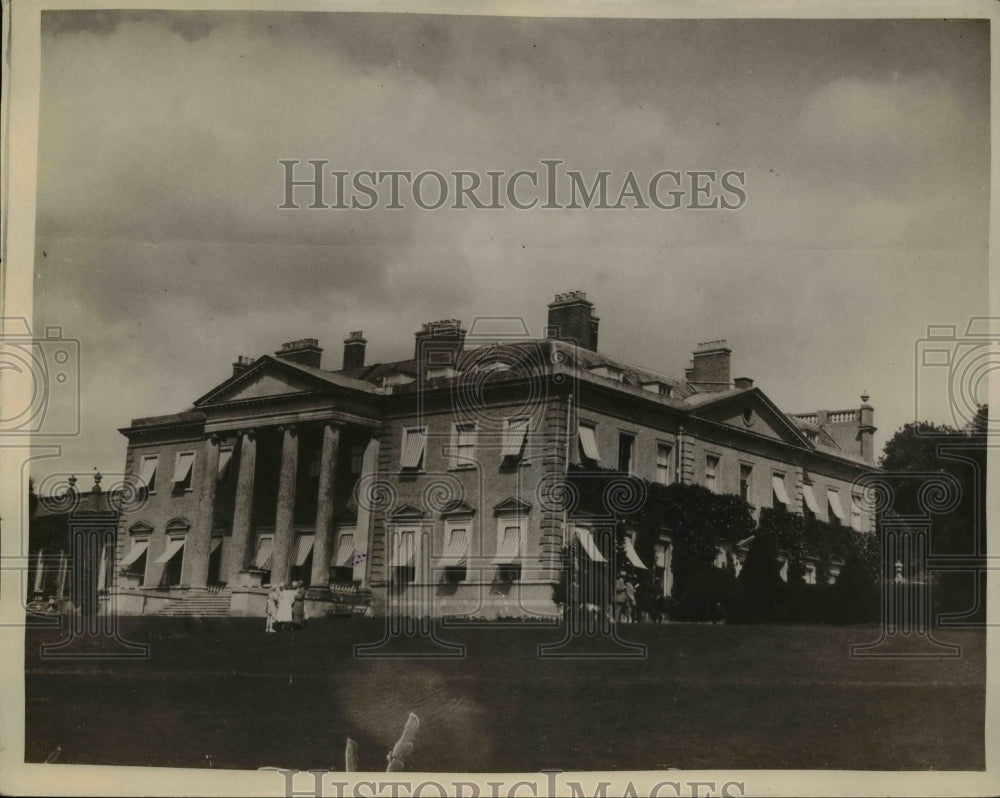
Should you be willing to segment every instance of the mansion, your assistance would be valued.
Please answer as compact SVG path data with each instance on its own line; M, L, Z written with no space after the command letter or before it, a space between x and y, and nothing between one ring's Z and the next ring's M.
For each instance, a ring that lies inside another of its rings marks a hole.
M339 369L324 367L319 342L311 338L288 342L272 355L236 358L231 375L181 413L135 420L121 431L128 441L125 472L134 476L142 499L121 513L108 598L115 613L264 615L267 588L274 583L304 582L307 616L327 615L363 598L366 610L381 615L394 603L418 614L494 617L555 614L562 550L572 539L599 562L614 556L590 519L555 499L569 473L589 468L659 483L700 484L715 492L741 495L754 511L775 506L867 532L875 523L856 495L855 481L874 469L872 406L798 414L783 413L749 378L732 378L726 341L700 344L682 378L667 377L605 356L598 351L598 319L584 293L571 291L550 302L544 338L529 338L526 329L499 332L480 318L467 331L457 319L428 323L416 332L412 357L397 362L368 364L363 333L349 333ZM635 566L661 570L663 590L670 588L670 530L664 528L652 562L641 563L632 546L625 547Z

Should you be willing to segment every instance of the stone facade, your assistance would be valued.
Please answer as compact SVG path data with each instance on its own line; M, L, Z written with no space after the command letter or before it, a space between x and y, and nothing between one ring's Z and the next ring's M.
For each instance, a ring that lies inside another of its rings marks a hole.
M269 356L236 359L231 376L179 415L137 419L120 431L129 439L125 466L143 492L119 521L113 594L118 613L155 612L178 599L206 592L228 595L233 615L263 615L266 585L300 580L308 586L307 611L311 616L359 605L379 614L392 604L411 614L489 617L553 614L561 548L586 520L572 518L556 499L568 468L583 463L650 480L706 484L718 492L741 493L755 509L785 502L790 510L871 530L872 518L853 501L852 482L873 467L871 408L797 415L783 414L749 378L730 380L729 353L723 340L700 345L683 381L610 360L596 351L598 321L584 293L559 294L549 308L547 339L502 339L478 334L452 319L426 324L416 333L413 359L365 366L365 338L356 330L346 339L342 369L323 369L316 339L293 341ZM656 555L659 567L670 558L666 547Z

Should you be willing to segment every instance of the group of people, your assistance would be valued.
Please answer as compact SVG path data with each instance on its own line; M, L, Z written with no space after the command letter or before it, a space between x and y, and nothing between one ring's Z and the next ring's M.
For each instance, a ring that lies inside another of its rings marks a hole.
M290 628L301 628L304 624L304 609L305 589L302 581L294 581L290 585L278 584L272 586L267 596L266 609L266 623L265 632L271 633Z
M615 584L614 605L614 621L629 623L638 621L636 584L626 578L625 572L620 572Z

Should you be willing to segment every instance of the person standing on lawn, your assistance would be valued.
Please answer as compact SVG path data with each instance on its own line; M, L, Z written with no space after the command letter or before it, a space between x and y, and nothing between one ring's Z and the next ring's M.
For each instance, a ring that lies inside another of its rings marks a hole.
M304 607L305 589L302 581L295 581L292 586L294 590L292 612L292 624L293 628L302 628L304 624Z
M276 619L277 627L279 631L290 627L292 623L292 611L295 595L295 591L288 586L283 584L279 586L279 593Z
M614 603L614 621L619 622L624 621L625 617L627 596L625 578L625 572L620 572L615 584Z
M275 623L277 614L280 585L273 585L268 592L266 600L266 623L265 632L270 633L275 633Z
M624 620L631 623L636 622L636 592L634 584L631 580L625 580L625 595Z

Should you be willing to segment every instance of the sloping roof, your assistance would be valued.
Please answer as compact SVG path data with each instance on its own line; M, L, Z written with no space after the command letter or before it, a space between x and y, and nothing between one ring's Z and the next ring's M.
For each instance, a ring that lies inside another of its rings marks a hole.
M195 407L212 404L231 390L251 381L255 375L268 370L277 370L297 374L315 383L318 388L332 387L370 393L374 392L373 386L368 382L356 379L339 372L334 372L312 367L282 358L264 354L241 372L229 378L195 401Z

